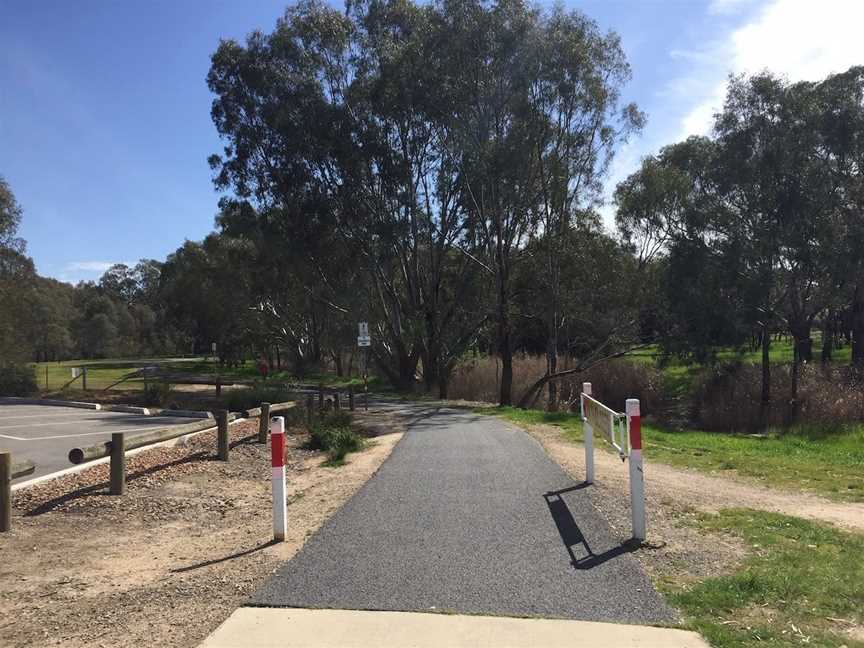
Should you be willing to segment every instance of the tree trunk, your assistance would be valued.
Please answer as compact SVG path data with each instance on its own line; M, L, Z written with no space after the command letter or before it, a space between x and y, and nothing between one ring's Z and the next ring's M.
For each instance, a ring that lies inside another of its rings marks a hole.
M821 360L823 364L829 363L832 359L834 346L835 324L835 314L833 310L829 309L826 314L823 325L822 336L822 341Z
M558 364L557 351L558 342L557 327L557 313L553 312L548 323L547 350L547 374L552 375L556 373ZM548 384L548 411L553 412L558 411L558 385L556 381L550 381Z
M509 315L509 298L507 290L507 279L503 267L499 270L498 287L498 344L502 365L499 401L500 405L508 406L512 404L513 357L511 335L511 327Z
M760 408L761 412L761 427L766 430L770 421L771 389L771 373L769 352L771 340L770 331L767 325L764 325L762 332L762 351L761 366L762 372Z
M333 354L334 362L336 370L337 376L341 378L344 374L343 369L343 362L341 350L337 350Z
M864 367L864 286L858 284L855 289L853 297L852 308L852 319L851 323L852 335L852 344L851 357L853 366L860 367Z

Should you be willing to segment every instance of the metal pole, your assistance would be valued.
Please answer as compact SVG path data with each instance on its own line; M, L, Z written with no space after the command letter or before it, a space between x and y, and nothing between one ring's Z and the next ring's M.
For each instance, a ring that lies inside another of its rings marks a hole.
M0 532L6 532L10 530L11 526L11 481L12 463L11 452L3 451L0 454Z
M584 409L584 398L580 397L580 407L583 423L583 437L585 449L586 483L590 484L594 484L594 460L593 437L593 428L585 416ZM591 383L585 382L582 387L582 391L584 395L591 396L592 392L592 388Z
M630 484L633 538L643 542L646 538L646 509L642 452L640 403L638 399L626 399L626 410L630 449L629 460Z
M217 410L214 414L216 419L218 428L217 433L217 449L218 459L225 462L229 461L229 448L228 425L228 410Z
M87 368L83 366L82 371L82 385L83 391L87 391Z
M271 421L271 453L274 539L279 542L284 541L287 533L287 512L285 478L285 425L283 417L274 417Z
M269 427L270 410L271 404L266 402L261 404L261 411L259 419L259 425L258 442L261 444L266 444L267 442Z
M125 433L112 433L110 453L110 494L120 496L124 494L125 490Z

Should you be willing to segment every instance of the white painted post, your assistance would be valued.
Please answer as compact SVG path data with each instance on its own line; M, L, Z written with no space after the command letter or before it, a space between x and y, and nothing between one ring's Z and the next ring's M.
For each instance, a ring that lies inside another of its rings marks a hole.
M640 403L638 399L626 399L626 412L630 446L629 463L633 538L643 542L646 538L646 508L642 451Z
M587 484L594 484L594 460L593 437L593 429L591 425L587 420L584 413L584 399L580 397L580 406L583 423L583 437L585 448L585 465L586 475L585 480ZM583 394L591 396L592 392L592 387L590 382L584 382L582 386Z
M286 540L287 523L285 452L285 422L284 417L279 416L271 418L271 451L274 539L279 542Z

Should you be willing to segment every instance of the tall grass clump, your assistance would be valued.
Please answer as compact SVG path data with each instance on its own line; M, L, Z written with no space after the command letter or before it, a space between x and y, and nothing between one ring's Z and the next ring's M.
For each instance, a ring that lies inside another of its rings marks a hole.
M691 425L709 431L756 431L766 423L768 427L781 428L791 423L837 429L846 424L864 421L864 384L852 369L809 364L801 366L796 410L793 417L791 398L791 377L789 364L776 364L771 367L771 404L766 417L763 417L761 402L761 370L759 366L748 362L732 361L705 368L695 373L690 394Z

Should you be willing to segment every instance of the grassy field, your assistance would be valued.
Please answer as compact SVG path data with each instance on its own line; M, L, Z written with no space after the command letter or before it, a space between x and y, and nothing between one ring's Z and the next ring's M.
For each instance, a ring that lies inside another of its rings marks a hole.
M791 339L772 340L769 352L769 358L772 364L779 363L790 363L793 359L793 347ZM747 350L741 353L733 349L722 349L716 353L719 360L730 360L737 359L748 362L761 363L761 348L754 351ZM627 357L638 361L655 362L660 356L659 346L653 345L629 353ZM846 345L841 348L835 348L832 357L832 362L836 364L849 364L851 360L851 345ZM821 332L814 331L812 349L814 361L821 358L822 339ZM687 366L673 358L667 366L672 367Z
M848 426L829 433L815 428L796 430L759 436L713 433L694 431L671 431L643 424L644 453L647 462L655 461L709 472L734 470L740 475L756 479L765 484L782 488L811 490L839 501L864 502L864 425ZM484 413L492 413L521 424L545 423L560 427L571 441L582 442L582 423L578 415L499 407L477 411ZM611 447L604 443L599 445L612 451Z
M59 362L34 363L38 388L44 392L57 392L72 379L71 369L87 367L87 387L89 391L103 390L128 374L142 367L158 364L172 373L195 375L220 375L228 379L257 380L260 375L254 362L247 362L238 367L222 367L218 362L204 358L143 358L137 359L74 360ZM280 382L301 382L335 387L362 386L363 382L361 377L339 377L332 373L312 373L300 378L288 372L276 372L269 375L270 380ZM124 391L144 389L144 380L134 379L119 384L115 389ZM71 392L81 392L83 385L79 378L66 389ZM377 386L379 380L375 377L370 377L370 386Z
M793 517L751 510L735 509L700 516L695 523L707 533L733 534L741 538L748 548L747 557L736 572L693 583L661 583L660 588L671 603L681 610L687 626L699 632L717 648L810 646L864 648L864 637L861 633L864 609L864 535L839 531L831 527Z

